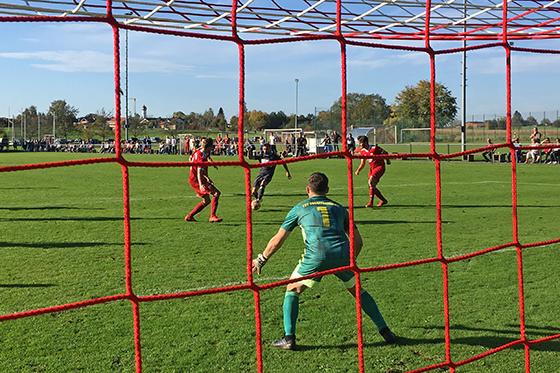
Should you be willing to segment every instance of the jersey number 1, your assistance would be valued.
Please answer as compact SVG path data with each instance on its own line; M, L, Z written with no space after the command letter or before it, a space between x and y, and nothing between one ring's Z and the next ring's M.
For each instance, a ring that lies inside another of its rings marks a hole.
M329 228L330 226L330 219L327 207L323 206L316 207L318 208L316 209L321 213L323 225L324 228Z

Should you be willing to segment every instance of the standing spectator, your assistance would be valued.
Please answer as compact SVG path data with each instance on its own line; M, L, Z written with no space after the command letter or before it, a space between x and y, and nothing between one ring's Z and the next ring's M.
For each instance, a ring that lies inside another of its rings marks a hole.
M482 155L483 157L486 162L492 162L493 160L494 149L489 149L482 153ZM489 137L487 140L487 147L493 145L492 141Z
M355 150L355 140L351 133L349 132L347 135L346 139L347 149L350 153L353 153Z
M304 156L307 155L307 141L305 137L303 132L300 132L300 134L296 141L297 146L296 151L296 157L300 156Z
M331 137L333 145L333 150L335 151L339 151L339 145L341 138L337 131L333 131L331 135Z
M324 147L324 151L327 152L333 151L332 150L332 142L330 136L327 134L325 134L324 138L323 138L321 143Z
M174 135L171 139L170 143L171 145L171 153L174 154L178 154L177 140L175 136Z
M534 127L532 130L530 137L531 142L535 141L534 140L538 141L539 144L541 141L542 134L538 131L538 127Z
M270 149L273 153L277 153L277 149L276 144L277 139L274 133L272 132L269 137L269 141Z

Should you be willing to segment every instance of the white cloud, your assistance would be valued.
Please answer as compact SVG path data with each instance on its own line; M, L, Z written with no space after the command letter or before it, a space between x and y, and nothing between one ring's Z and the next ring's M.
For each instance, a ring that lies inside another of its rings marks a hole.
M42 51L40 52L8 52L0 53L0 58L10 59L25 60L30 61L30 66L35 68L58 72L79 73L109 73L113 72L113 55L109 53L105 53L96 51ZM129 60L130 73L175 73L188 72L192 70L191 66L172 62L163 59L135 57ZM120 69L124 69L124 64L122 64Z
M369 56L361 55L356 58L348 58L348 66L361 67L369 69L373 69L396 66L397 65L425 65L429 62L427 54L423 53L411 53L401 54L393 53L390 55L378 53L370 53Z

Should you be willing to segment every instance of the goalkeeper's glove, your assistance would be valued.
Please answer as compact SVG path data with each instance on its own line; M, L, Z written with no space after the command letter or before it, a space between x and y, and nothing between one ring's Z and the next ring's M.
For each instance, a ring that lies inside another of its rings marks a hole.
M268 259L268 258L261 253L262 254L258 254L257 258L253 259L252 266L252 271L255 272L260 275L262 270L262 268L266 263Z

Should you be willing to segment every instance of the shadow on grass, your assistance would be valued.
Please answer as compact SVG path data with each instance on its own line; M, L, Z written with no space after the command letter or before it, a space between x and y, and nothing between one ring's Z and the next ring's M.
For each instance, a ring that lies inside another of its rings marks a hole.
M458 324L449 326L451 330L469 331L480 332L487 332L496 333L518 335L520 328L518 324L507 324L506 326L512 329L500 329L480 327L469 326ZM550 334L547 331L557 330L555 331L560 331L560 327L542 326L538 326L526 325L526 331L535 334L545 336ZM435 329L440 330L444 330L444 327L440 325L427 325L429 326L416 327L412 327L418 329L433 330Z
M462 345L475 346L481 346L490 349L501 346L516 340L516 337L486 336L475 336L471 337L452 338L451 342L452 346ZM384 342L364 343L363 347L376 347L389 346L393 347L406 346L429 345L436 344L445 344L444 338L409 338L399 336L397 345L388 345ZM343 351L357 348L357 343L346 343L338 345L305 345L299 344L296 350L304 351L329 349ZM560 343L550 343L544 344L544 343L532 345L530 350L537 351L560 352ZM520 344L511 347L508 349L520 350L524 350L524 345Z
M120 246L124 245L124 242L113 243L107 242L0 242L0 248L28 248L51 249L76 248L98 247L103 246ZM144 243L132 243L132 246L147 245Z
M510 208L513 207L509 204L494 205L490 204L486 205L460 205L442 204L442 208L452 209L455 208L462 208L460 209L469 208ZM425 204L421 205L417 204L394 204L390 203L382 209L399 208L428 208L432 209L436 208L436 204ZM548 208L556 208L560 207L560 205L549 205L545 206L531 205L518 205L519 208ZM362 206L354 206L355 209L366 208Z
M44 288L56 286L55 284L1 284L0 282L0 288Z
M124 218L122 216L116 217L81 217L26 217L4 218L0 218L0 221L9 222L39 222L62 221L82 221L86 222L89 221L94 222L117 221L123 221ZM182 220L178 217L155 217L145 218L131 217L130 219L131 221L140 220Z
M255 225L277 226L279 226L284 222L279 220L277 221L257 221L253 220L252 224ZM245 226L247 225L245 221L225 221L227 222L222 222L221 221L220 226Z
M371 225L376 224L382 225L391 224L436 224L436 221L431 221L433 220L428 221L408 220L355 220L356 223L359 224ZM448 224L454 222L448 221L442 221L443 224Z
M0 190L38 190L36 189L44 190L48 190L61 189L58 187L48 187L39 186L35 187L0 187Z
M37 210L106 210L103 208L90 208L92 207L84 208L77 207L59 206L36 206L32 207L0 207L0 211L4 210L7 211L16 211Z

